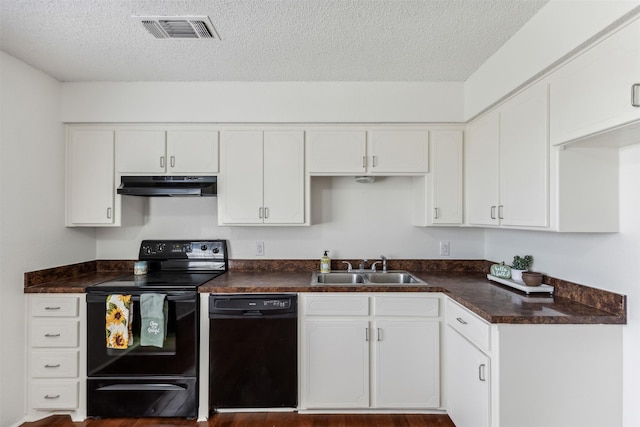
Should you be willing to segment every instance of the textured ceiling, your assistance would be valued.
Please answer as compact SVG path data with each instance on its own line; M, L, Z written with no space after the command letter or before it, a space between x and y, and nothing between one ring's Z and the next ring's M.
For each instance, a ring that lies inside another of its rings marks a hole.
M62 81L464 81L538 11L549 0L161 0L0 0L0 49ZM152 37L132 15L208 15L222 40L159 40Z

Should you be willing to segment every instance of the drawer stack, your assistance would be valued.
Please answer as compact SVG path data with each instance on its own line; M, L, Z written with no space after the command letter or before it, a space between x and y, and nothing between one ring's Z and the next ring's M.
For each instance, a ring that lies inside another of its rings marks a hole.
M28 299L30 317L29 322L29 409L36 411L75 411L79 408L80 364L81 295L60 295L44 294L42 295L30 295Z

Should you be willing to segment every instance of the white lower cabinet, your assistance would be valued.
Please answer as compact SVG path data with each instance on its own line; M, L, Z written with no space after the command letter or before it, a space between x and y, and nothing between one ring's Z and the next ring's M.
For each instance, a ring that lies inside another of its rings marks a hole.
M85 330L84 326L85 310L84 295L76 294L33 294L28 296L29 329L28 404L29 412L27 418L38 419L54 413L70 414L74 420L84 420L85 385L83 380L85 376Z
M414 294L344 294L300 295L302 342L300 356L301 370L300 409L416 409L439 408L440 401L439 297L434 295Z
M622 326L595 324L490 324L448 298L445 305L446 317L446 330L444 340L444 406L456 427L549 427L622 426Z

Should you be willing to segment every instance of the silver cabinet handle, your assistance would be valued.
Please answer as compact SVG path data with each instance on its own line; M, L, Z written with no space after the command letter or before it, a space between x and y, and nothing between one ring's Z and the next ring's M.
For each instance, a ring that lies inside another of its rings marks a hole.
M261 207L259 209L259 218L261 218L262 220L263 216L263 209L265 208Z
M62 308L59 306L48 306L44 308L46 309L44 310L51 311L59 310Z
M434 208L434 219L438 219L439 217L439 208Z
M160 156L160 167L163 168L164 166L164 156Z
M265 219L269 217L269 209L270 208L266 207L264 209L264 217Z
M62 365L58 364L53 365L47 364L43 366L45 367L43 368L58 368Z
M382 341L383 339L383 330L381 328L377 328L377 341Z
M636 83L631 86L631 105L636 108L640 107L640 83Z
M175 167L175 156L170 156L170 165L171 167Z
M495 211L496 207L495 205L493 206L491 206L490 214L490 218L492 219L496 219L495 215Z
M465 325L468 324L463 318L459 317L455 319L460 323Z
M44 335L44 336L49 338L54 337L60 337L61 335L60 333L54 334L47 333L47 334Z
M503 214L503 205L499 205L498 210L498 219L504 219Z
M110 219L112 218L112 209L113 208L109 207L107 209L107 218Z
M480 364L478 370L479 380L482 381L486 381L486 375L485 371L486 365L484 364Z
M365 341L369 341L369 328L367 328L369 327L365 328Z
M60 395L59 394L54 396L46 395L45 394L44 399L51 400L60 398Z
M363 159L362 166L364 168L366 168L366 164L367 164L366 160L366 156L362 156L362 161Z
M376 167L377 165L377 156L373 155L375 156L372 156L372 167Z

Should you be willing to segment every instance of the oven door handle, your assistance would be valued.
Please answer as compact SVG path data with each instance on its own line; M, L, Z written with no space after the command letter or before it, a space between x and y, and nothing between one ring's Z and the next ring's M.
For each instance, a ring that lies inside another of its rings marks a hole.
M142 292L145 293L155 293L164 294L166 299L170 301L197 301L197 293L193 292L186 294L168 294L164 292ZM104 302L107 296L110 295L117 294L117 292L92 292L87 294L87 302ZM131 293L133 301L139 301L141 293ZM125 291L121 294L127 294Z
M96 391L187 391L186 387L181 386L172 384L114 384L97 388Z

